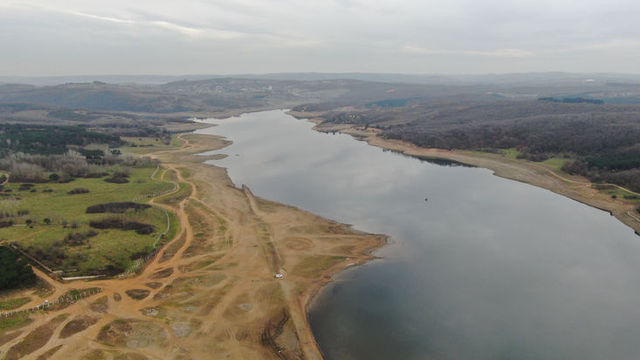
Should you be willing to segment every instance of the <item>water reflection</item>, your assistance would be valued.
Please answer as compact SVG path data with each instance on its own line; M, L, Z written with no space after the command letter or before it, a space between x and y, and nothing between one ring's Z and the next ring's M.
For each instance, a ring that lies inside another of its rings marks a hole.
M226 167L236 185L247 184L259 196L297 206L366 231L392 235L393 243L378 252L386 258L346 272L321 294L310 314L312 328L327 359L632 359L640 353L640 238L608 214L538 188L493 176L487 169L441 166L368 146L345 135L321 134L312 130L312 124L289 117L281 111L269 111L216 122L221 126L199 131L228 136L235 143L220 152L231 156L213 163Z

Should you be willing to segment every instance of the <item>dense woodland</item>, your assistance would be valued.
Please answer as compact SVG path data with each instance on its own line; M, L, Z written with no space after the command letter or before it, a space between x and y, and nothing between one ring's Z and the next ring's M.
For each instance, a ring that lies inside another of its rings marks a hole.
M572 158L565 168L568 172L587 176L593 180L615 183L640 192L640 117L640 105L627 105L605 104L598 101L553 101L544 99L529 101L500 100L488 102L444 102L428 104L405 104L397 102L398 106L391 106L386 101L382 106L364 107L359 109L335 110L324 113L321 117L328 123L357 124L380 129L383 137L408 141L423 147L488 151L515 148L520 152L520 156L535 161L542 161L555 156Z
M0 124L0 156L4 156L12 152L20 152L32 154L61 154L67 151L69 145L84 146L91 144L106 144L115 147L122 145L122 142L118 136L110 135L87 130L86 128L78 126L52 126L20 124Z
M91 178L104 176L113 172L113 182L126 182L126 166L149 166L155 163L149 159L130 156L122 156L119 150L111 150L110 148L126 144L117 136L96 131L90 131L81 126L55 126L20 124L0 124L0 169L10 173L12 181L19 182L41 183L50 181L57 182L65 182L77 177ZM103 145L106 149L86 149L88 145L98 146Z
M34 284L37 279L33 271L26 261L22 258L12 249L6 246L0 246L0 290L3 290L29 286Z

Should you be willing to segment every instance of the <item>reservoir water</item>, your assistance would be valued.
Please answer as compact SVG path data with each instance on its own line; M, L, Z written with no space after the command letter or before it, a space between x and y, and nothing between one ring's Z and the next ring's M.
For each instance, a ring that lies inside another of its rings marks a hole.
M313 132L313 124L286 115L283 111L267 111L212 122L220 125L198 132L226 136L234 144L217 152L229 157L211 162L227 169L236 186L247 184L257 196L292 205L368 232L389 234L391 243L375 253L384 258L344 272L319 295L308 314L314 334L326 359L640 359L640 237L607 213L530 185L495 177L487 169L437 165L370 146L345 135Z

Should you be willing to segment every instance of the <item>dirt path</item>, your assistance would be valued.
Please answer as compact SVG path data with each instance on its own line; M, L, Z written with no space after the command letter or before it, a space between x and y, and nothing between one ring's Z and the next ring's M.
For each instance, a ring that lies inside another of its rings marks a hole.
M248 188L236 189L223 169L201 163L208 158L193 155L226 146L229 142L213 136L181 135L182 145L179 149L165 150L151 155L162 162L164 177L173 174L174 191L148 201L175 214L181 226L180 230L137 275L125 278L61 283L48 279L53 292L48 298L53 299L72 289L100 287L103 291L60 310L31 315L32 322L19 330L15 338L10 330L0 332L0 340L5 336L13 337L0 345L0 353L11 353L31 346L29 354L21 354L26 359L47 355L52 359L321 359L306 318L306 307L317 290L330 279L330 275L353 263L361 263L370 259L368 251L385 243L385 237L359 233L344 225L320 218L310 213L255 197ZM55 329L42 346L28 341L29 334L34 334L60 314L67 316ZM180 199L180 184L191 188L191 192ZM275 273L285 274L284 279L276 279ZM36 269L38 277L47 277ZM327 263L326 258L339 260Z

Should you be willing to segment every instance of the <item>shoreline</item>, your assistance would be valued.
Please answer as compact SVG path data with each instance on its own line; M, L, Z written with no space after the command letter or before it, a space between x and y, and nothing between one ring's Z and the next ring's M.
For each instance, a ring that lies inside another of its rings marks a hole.
M80 356L75 350L120 353L131 351L124 343L104 343L104 329L123 321L136 329L137 324L151 328L172 341L143 339L148 345L137 350L153 358L168 358L168 350L183 351L194 359L226 358L307 359L324 359L323 354L309 322L309 312L325 289L337 280L340 274L378 259L373 252L391 243L388 235L367 233L337 221L324 218L304 209L255 196L247 186L234 184L226 168L205 162L217 159L220 155L198 155L206 152L219 151L230 145L232 140L219 135L188 133L178 134L179 146L169 149L157 149L148 155L160 160L163 168L161 177L192 190L182 196L176 191L176 201L166 205L179 216L181 231L163 246L137 277L122 279L82 280L68 284L53 282L55 296L76 287L100 287L107 306L103 317L95 319L95 324L67 339L54 339L33 353L38 355L59 346L51 360ZM298 118L315 123L314 130L322 132L341 132L369 145L423 159L443 159L492 170L494 175L540 187L609 213L639 233L640 220L628 212L631 207L593 188L586 179L556 173L544 166L491 154L423 148L402 141L382 139L374 131L348 125L326 126L318 119L296 114ZM33 321L20 330L16 338L0 345L1 352L16 344L51 318L48 312L46 316L35 315ZM75 315L68 319L91 315L99 300L92 299L50 313ZM131 291L147 291L147 297L140 299L127 294ZM188 336L175 335L186 328L190 331ZM274 278L274 274L284 274L283 278ZM209 280L213 285L203 286ZM171 273L163 275L171 267Z
M493 175L539 187L569 198L591 207L607 212L634 230L637 235L640 231L640 220L628 215L627 211L635 211L634 207L614 201L609 196L591 188L592 183L585 178L577 177L565 178L551 169L538 164L514 159L505 158L497 154L483 153L478 153L467 151L450 151L442 149L426 149L403 141L389 140L378 137L375 131L369 131L350 125L327 126L319 119L304 113L297 113L288 110L286 113L302 120L310 121L315 124L313 130L326 133L337 132L350 135L356 140L365 142L369 145L396 152L421 159L442 159L491 170ZM326 273L327 277L319 279L311 284L307 293L298 298L298 304L302 308L305 319L306 330L313 340L313 346L319 354L323 357L322 351L312 331L309 319L309 312L318 298L326 288L336 281L336 277L345 271L357 266L363 266L375 258L368 259L340 267ZM388 244L388 236L385 236L382 243L365 251L369 256L376 250Z
M382 259L384 258L372 256L373 252L389 244L388 240L390 236L384 235L377 235L381 237L380 243L376 245L376 246L364 251L364 254L371 257L357 262L344 265L332 272L328 272L325 278L317 282L310 287L307 295L300 298L305 318L305 322L307 327L307 331L311 334L316 350L320 355L321 359L324 359L325 357L314 334L310 324L309 317L310 310L315 304L323 290L327 287L336 282L336 276L338 276L349 270L366 265L373 261ZM369 234L374 236L377 234Z
M378 136L378 131L374 129L365 129L361 126L349 124L325 124L317 113L286 112L299 119L310 121L315 124L313 130L326 133L339 133L352 136L355 140L365 142L369 145L420 159L439 159L448 160L472 166L491 170L495 176L524 183L545 189L586 205L609 213L640 236L640 214L636 210L638 204L620 199L615 199L593 187L594 183L583 177L564 174L559 174L552 169L543 165L524 160L507 158L498 154L484 153L462 150L449 150L434 148L424 148L402 140L385 139ZM618 188L627 190L616 185L612 185Z
M51 360L88 357L112 359L130 355L142 359L156 358L213 359L298 359L321 360L323 356L310 325L307 310L319 292L339 273L355 264L363 264L374 258L372 251L386 244L386 236L366 233L295 207L270 201L254 196L249 189L236 187L228 176L227 169L203 162L217 157L196 155L209 151L221 150L231 142L219 135L179 134L180 145L170 149L158 149L146 155L159 159L163 170L159 177L175 183L178 189L163 199L165 207L176 214L181 230L169 240L135 277L120 279L81 280L65 283L50 280L36 270L52 286L47 298L54 299L68 292L99 287L100 293L66 306L28 315L28 321L16 327L0 331L0 352L17 351L28 344L30 358L46 355ZM38 335L43 327L51 326L51 338L45 342L31 345L30 338ZM72 335L61 337L57 335L63 329L74 329ZM11 295L17 297L35 290L26 289ZM52 324L51 318L60 319Z
M337 132L350 135L356 140L365 142L369 145L396 152L421 159L442 159L491 170L493 175L543 188L581 203L609 213L639 234L640 230L640 220L632 216L624 215L633 208L621 206L620 202L612 201L609 196L591 188L592 183L584 178L577 177L565 178L546 167L534 163L505 158L496 154L422 148L406 142L395 140L389 140L378 137L375 131L360 129L352 125L325 126L320 120L300 114L296 114L315 124L313 130L321 132ZM376 258L372 255L375 251L388 244L389 237L385 235L368 234L352 229L350 225L342 224L359 233L380 237L378 243L362 251L365 257L346 264L341 264L323 272L320 277L308 283L305 292L296 297L296 302L304 318L304 329L297 329L310 337L312 350L322 359L324 355L313 333L309 319L309 312L325 288L335 282L337 276L350 269L364 265ZM313 216L318 216L308 211L286 204L279 204ZM230 178L226 168L222 168L229 181L237 187ZM225 138L228 146L233 142L229 139ZM212 164L205 164L216 168L220 168ZM241 112L233 116L241 116ZM290 110L286 113L293 115ZM259 198L263 201L270 201Z
M199 154L215 151L219 151L233 144L233 140L222 135L206 134L199 134L194 131L217 127L216 124L204 122L198 117L193 117L193 121L202 127L180 134L179 138L185 135L191 135L208 139L222 142L212 148L200 149L196 152L190 152L191 156L196 155L200 160L198 162L210 168L223 171L225 179L233 189L247 193L261 201L275 204L336 224L347 229L348 231L374 240L369 246L359 249L358 258L345 261L322 272L313 280L308 283L305 292L296 297L296 302L304 317L304 329L297 329L305 333L310 339L314 354L310 354L305 351L310 358L324 359L324 355L313 333L309 320L309 311L325 287L335 282L335 277L347 270L364 265L373 260L383 259L372 254L376 251L389 244L390 237L385 234L372 234L356 229L350 224L346 224L336 220L324 218L309 211L287 204L265 199L259 196L255 197L249 187L243 184L235 184L229 175L227 168L208 163L209 160L216 160L228 156L219 154L205 155ZM223 114L217 114L208 118L225 121L227 119L255 112L276 110L278 109L250 109L250 110L231 112Z
M309 310L324 288L335 281L335 276L349 269L364 265L373 260L381 259L371 254L377 250L388 244L389 236L382 234L371 234L355 229L349 224L345 224L335 220L324 218L309 211L288 204L280 203L262 198L260 195L254 196L250 189L245 185L236 185L230 177L226 168L207 163L207 160L215 160L216 155L198 156L202 158L201 164L214 170L223 172L226 182L235 190L250 194L251 202L260 202L270 204L289 209L296 213L302 214L335 225L351 236L361 237L369 243L361 247L350 257L331 267L318 273L311 279L304 282L305 289L295 297L295 303L302 316L304 327L296 329L300 336L300 343L305 353L308 358L324 359L324 356L310 326L309 317ZM233 143L231 139L219 135L197 134L192 132L184 135L193 135L223 141L224 145L212 150L221 150ZM212 151L208 148L205 152Z

